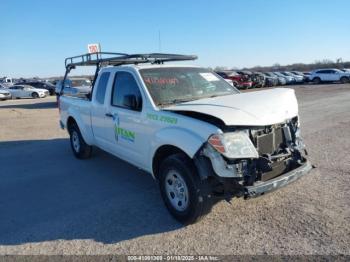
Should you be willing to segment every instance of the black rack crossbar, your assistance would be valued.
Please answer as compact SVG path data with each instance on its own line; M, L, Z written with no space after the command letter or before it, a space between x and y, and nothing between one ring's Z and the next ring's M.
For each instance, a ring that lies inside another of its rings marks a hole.
M112 52L99 52L97 53L85 54L77 56L71 57L65 59L65 66L68 70L76 66L92 66L111 65L116 66L126 64L133 64L146 63L161 64L165 62L193 60L197 59L197 56L193 55L166 54L161 53L139 54L112 53Z

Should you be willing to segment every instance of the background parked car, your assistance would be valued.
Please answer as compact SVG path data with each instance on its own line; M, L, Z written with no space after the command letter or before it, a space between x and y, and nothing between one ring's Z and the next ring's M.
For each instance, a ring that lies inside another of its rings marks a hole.
M0 90L3 89L8 88L8 86L7 86L2 83L0 83Z
M238 73L245 77L250 81L252 82L252 87L254 88L263 87L265 82L265 77L262 75L256 74L255 72L247 71L237 71L237 73Z
M48 94L49 96L49 91L45 89L41 89L35 88L31 86L25 85L15 85L11 87L10 87L7 89L11 94L13 98L24 98L28 97L37 98L42 98L47 96Z
M294 74L288 71L283 71L285 72L280 72L283 74L287 76L290 76L294 78L295 79L295 83L303 83L304 81L304 77L299 75Z
M55 86L50 83L46 82L34 81L28 81L30 82L26 82L18 83L18 85L29 85L33 87L41 89L45 89L48 90L50 95L54 95L55 93Z
M311 72L309 77L312 82L316 84L319 84L323 82L336 82L340 81L342 83L348 83L350 79L350 73L344 72L338 69L318 69L320 70L315 70Z
M303 72L303 73L306 78L307 79L304 81L309 82L311 81L310 78L311 73L309 72Z
M0 100L3 100L1 101L5 100L10 99L12 98L11 94L8 90L2 89L0 89Z
M277 86L278 82L277 77L272 77L268 76L263 73L259 72L254 72L254 74L259 75L264 82L264 84L260 87L269 86L267 87Z
M304 73L297 71L293 71L289 72L292 73L294 75L299 76L303 78L303 82L307 82L307 77Z
M265 72L264 74L269 77L277 79L277 85L286 85L287 81L286 81L285 77L282 77L278 76L275 74L271 72Z
M8 86L10 86L14 84L14 82L12 78L8 77L4 77L0 78L0 83L2 83Z
M280 77L282 77L286 80L286 84L288 85L290 84L294 84L296 81L294 77L282 74L281 72L273 72L274 74Z
M251 88L252 86L252 80L251 82L247 76L245 76L241 75L234 71L231 71L228 70L224 71L216 71L216 73L225 79L231 79L234 85L235 86L240 89L245 88L243 89Z
M270 76L266 73L260 73L258 74L263 74L265 78L265 82L264 86L270 87L275 86L279 85L278 84L278 78L275 76Z

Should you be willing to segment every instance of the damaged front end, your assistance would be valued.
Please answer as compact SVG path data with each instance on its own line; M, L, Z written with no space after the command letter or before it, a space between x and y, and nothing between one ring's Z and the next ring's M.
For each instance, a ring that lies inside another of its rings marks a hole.
M310 171L312 167L305 157L307 153L300 134L299 126L297 117L283 123L269 126L259 127L227 127L222 134L211 136L195 157L195 162L202 177L209 178L211 185L213 196L222 197L228 199L234 196L255 197L289 184Z

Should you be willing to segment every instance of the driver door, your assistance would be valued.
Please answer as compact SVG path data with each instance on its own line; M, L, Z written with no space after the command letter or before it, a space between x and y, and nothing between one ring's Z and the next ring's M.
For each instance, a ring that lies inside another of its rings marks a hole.
M111 96L111 100L108 106L106 124L108 126L106 134L110 148L114 153L116 155L127 161L138 165L139 166L145 166L145 154L148 150L149 145L147 132L148 126L146 118L144 117L145 113L142 111L143 105L143 98L138 84L135 77L131 72L121 71L117 71L114 78Z

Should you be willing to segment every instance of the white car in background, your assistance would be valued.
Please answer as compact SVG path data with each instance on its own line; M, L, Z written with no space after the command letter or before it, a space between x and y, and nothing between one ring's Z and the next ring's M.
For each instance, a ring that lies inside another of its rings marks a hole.
M35 88L31 86L27 85L15 85L5 89L8 90L10 92L13 98L43 98L49 95L49 94L48 90Z
M335 82L348 83L350 79L350 72L347 73L342 71L338 69L320 69L310 72L309 80L313 82L313 83L318 84L324 82Z
M5 100L10 99L12 98L11 93L7 90L0 88L0 100Z

